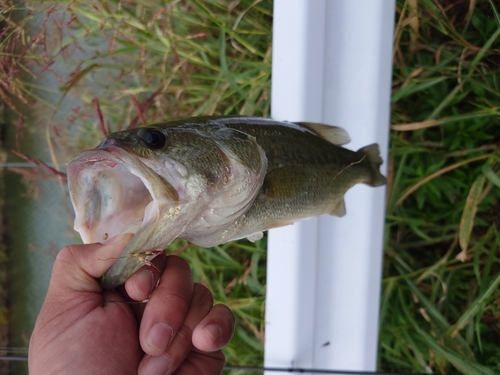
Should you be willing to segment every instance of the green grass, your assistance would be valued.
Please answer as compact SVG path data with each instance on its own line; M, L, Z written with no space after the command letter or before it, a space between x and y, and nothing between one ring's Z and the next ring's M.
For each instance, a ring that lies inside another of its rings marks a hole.
M381 325L379 367L395 371L424 371L428 368L437 373L491 374L500 371L499 321L500 317L499 208L500 187L498 173L500 129L498 124L500 43L500 22L494 2L480 1L469 11L469 1L437 2L423 0L418 2L398 1L392 106L393 131L391 135L390 192L388 199Z
M247 241L241 241L229 243L208 249L194 246L181 255L188 260L193 270L194 278L208 286L213 293L217 303L224 303L231 308L236 318L236 329L235 334L230 344L225 350L227 362L234 365L250 366L263 363L265 282L266 278L266 240L262 239L253 244ZM179 247L188 245L183 241L179 240L170 246L169 251L173 252Z
M499 144L500 74L500 6L494 0L397 0L391 131L383 287L380 328L379 370L398 372L429 372L441 374L500 374L500 234L499 230L500 166ZM209 114L240 114L269 115L272 23L272 2L245 0L234 2L220 0L158 1L69 1L60 1L50 17L60 34L31 46L25 39L25 59L12 59L24 49L12 50L1 44L1 58L19 66L24 81L16 76L14 96L33 101L43 98L50 108L64 111L69 121L51 124L48 146L56 164L62 164L79 149L94 146L108 129L117 130L178 116ZM229 364L260 365L263 357L264 313L266 258L265 243L264 239L254 244L239 242L208 249L192 247L182 255L190 262L196 278L210 287L217 301L228 304L239 320L235 337L226 351ZM69 74L59 77L61 97L76 97L84 103L77 108L67 108L57 95L29 77L38 74L51 63L66 65ZM17 25L51 5L47 1L31 12L12 12ZM172 245L172 251L186 245L181 240ZM98 108L102 113L103 123L99 123ZM49 26L39 22L40 31Z

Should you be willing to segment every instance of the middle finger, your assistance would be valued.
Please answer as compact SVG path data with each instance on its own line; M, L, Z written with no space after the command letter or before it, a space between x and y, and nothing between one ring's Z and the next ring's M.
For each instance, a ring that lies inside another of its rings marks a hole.
M141 346L145 353L150 355L157 356L165 352L181 326L187 314L192 297L193 289L193 284L191 270L187 262L179 257L173 256L169 256L166 261L165 268L158 285L150 297L149 301L146 305L141 322L139 335Z

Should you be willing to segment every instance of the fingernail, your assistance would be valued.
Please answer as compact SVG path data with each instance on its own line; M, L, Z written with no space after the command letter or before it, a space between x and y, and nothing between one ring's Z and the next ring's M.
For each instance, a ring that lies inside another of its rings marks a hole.
M173 335L173 331L171 327L167 324L162 322L158 322L151 328L147 336L147 343L150 349L155 353L161 354L165 351L170 343L171 339Z
M205 327L204 328L205 332L210 336L215 344L218 342L216 341L220 338L222 331L221 333L221 328L219 325L215 324L210 324Z
M166 354L158 356L151 356L146 362L139 370L139 374L156 375L165 375L169 369L171 364L170 357Z
M153 273L149 270L140 270L134 278L134 286L136 291L139 296L148 296L150 295L154 285L154 277Z

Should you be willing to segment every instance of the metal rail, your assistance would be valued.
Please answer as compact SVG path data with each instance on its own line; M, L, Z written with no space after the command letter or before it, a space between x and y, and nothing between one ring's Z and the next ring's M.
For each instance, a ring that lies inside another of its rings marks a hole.
M327 217L300 222L290 226L271 230L269 234L266 297L265 367L277 368L323 368L368 371L375 371L378 345L378 324L381 276L385 189L356 186L346 194L347 215L343 218ZM392 48L395 8L395 0L275 0L273 19L273 55L271 116L278 120L320 122L344 127L351 136L353 142L346 147L355 150L372 143L378 143L384 163L382 174L387 165L390 101Z

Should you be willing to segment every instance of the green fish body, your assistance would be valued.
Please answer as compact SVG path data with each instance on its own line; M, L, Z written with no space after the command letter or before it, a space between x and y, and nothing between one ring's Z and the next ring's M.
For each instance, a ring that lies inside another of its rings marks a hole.
M144 264L144 259L153 259L155 250L164 249L176 238L182 238L201 246L208 247L246 237L253 241L260 238L265 230L289 224L299 220L326 214L341 216L345 214L344 195L348 189L358 183L376 186L385 184L386 180L378 171L382 161L376 144L365 147L356 152L340 147L350 140L344 129L321 124L281 122L257 117L200 117L173 121L109 134L96 149L83 152L68 164L68 176L70 195L75 211L75 229L79 231L85 243L97 242L127 232L136 234L115 264L103 277L103 288L111 289L121 284Z

